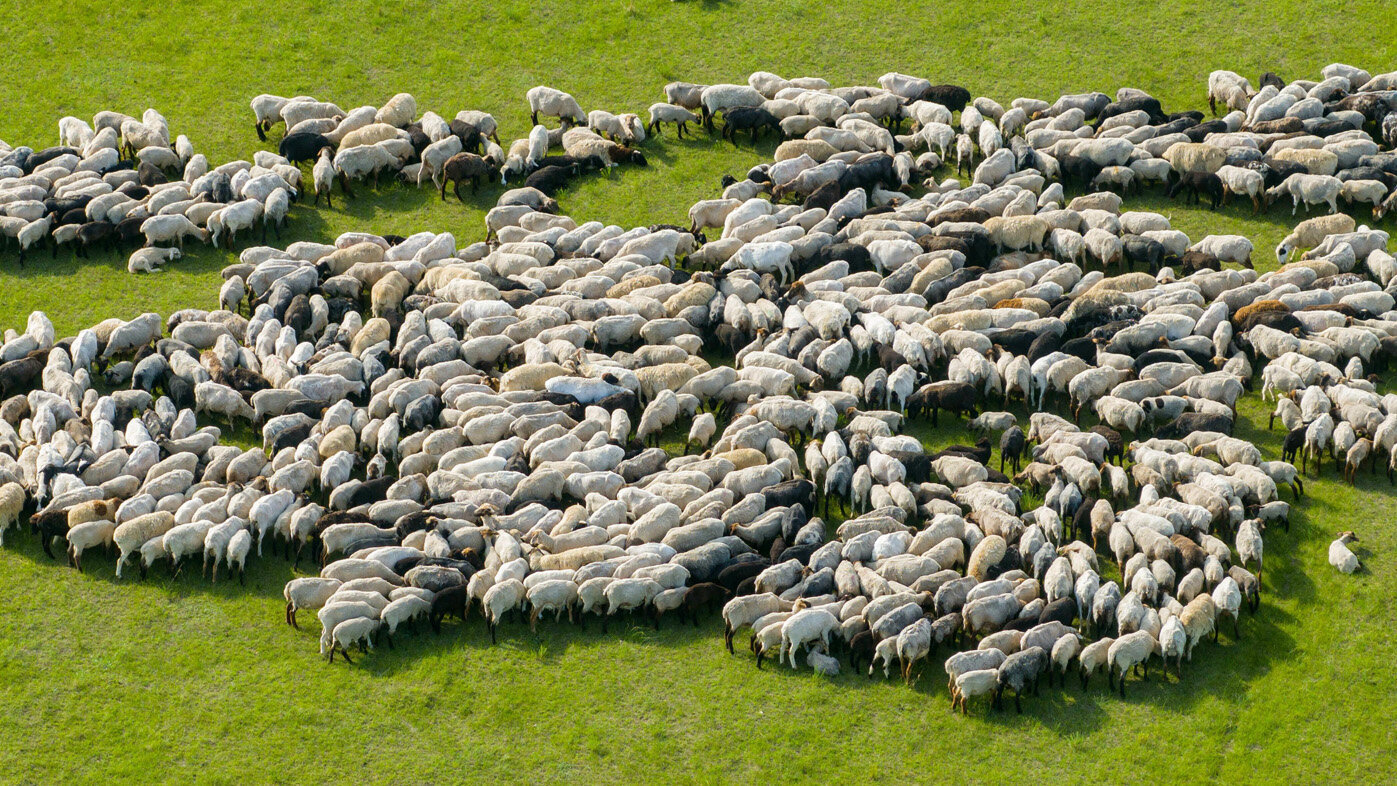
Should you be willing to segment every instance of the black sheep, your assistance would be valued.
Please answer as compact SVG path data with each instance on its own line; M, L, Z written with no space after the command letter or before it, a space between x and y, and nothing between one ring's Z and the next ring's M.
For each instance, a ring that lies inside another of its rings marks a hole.
M711 613L715 606L721 606L732 594L730 590L718 583L712 582L703 582L691 586L683 599L681 607L681 614L691 620L697 628L701 611Z
M453 119L448 124L450 132L462 142L464 152L477 153L481 152L484 144L483 136L477 126L463 120Z
M1231 417L1218 413L1205 413L1189 412L1182 415L1178 419L1164 425L1156 432L1156 436L1161 439L1181 439L1190 433L1197 431L1213 431L1231 435L1233 424Z
M909 412L915 410L924 413L930 409L933 426L938 424L939 411L943 409L954 414L967 414L972 417L976 416L977 394L974 387L968 383L952 381L943 381L925 385L908 397L907 405Z
M1123 252L1123 259L1130 264L1142 264L1152 274L1157 274L1164 265L1166 254L1164 246L1158 241L1138 235L1127 234L1122 238Z
M1187 199L1186 204L1199 204L1201 196L1208 196L1211 209L1215 210L1220 206L1224 193L1222 181L1216 174L1204 172L1189 172L1184 174L1167 189L1166 196L1172 199L1181 192L1187 192Z
M570 167L552 166L544 166L528 175L523 186L535 188L549 196L553 196L567 184L572 178L580 175L580 167L574 165Z
M290 134L283 138L278 147L279 154L293 164L299 164L303 162L313 162L323 148L334 150L335 146L328 138L321 134L306 132L297 132Z
M458 585L444 589L433 596L429 613L429 621L434 632L440 633L442 619L455 615L464 622L467 613L470 600L466 585Z
M1211 120L1193 125L1181 131L1193 142L1198 143L1203 141L1209 134L1218 133L1225 133L1229 130L1227 124L1221 120Z
M1001 436L999 445L1001 456L1000 471L1004 471L1005 463L1007 460L1011 468L1016 474L1019 470L1026 445L1026 438L1024 432L1019 426L1015 425L1006 430Z
M860 158L846 168L839 178L839 187L846 193L857 188L862 188L869 192L880 186L892 190L899 186L893 163L893 158L885 153L876 153Z
M116 226L106 221L95 221L82 224L78 230L76 251L79 256L86 258L90 249L100 244L106 246L109 251L116 236Z
M1108 445L1104 457L1107 462L1119 464L1123 458L1124 444L1122 435L1116 430L1104 425L1097 425L1089 429L1090 432L1096 433L1106 438Z
M736 107L724 112L724 128L722 134L724 138L735 142L735 134L739 131L746 130L750 131L753 144L755 144L758 134L763 129L769 129L779 137L781 133L780 122L771 112L761 107Z
M1037 624L1043 624L1048 622L1057 621L1067 626L1072 626L1076 618L1076 599L1071 597L1057 598L1046 605L1037 620Z
M807 196L801 206L802 211L819 208L827 211L842 197L842 192L838 183L831 181L822 184ZM843 246L852 244L839 244Z
M737 590L743 581L754 578L770 565L769 561L764 559L750 561L733 564L723 568L715 579L715 583L727 590L735 596L743 594Z
M943 105L953 112L958 112L962 110L970 103L971 95L965 87L947 84L929 86L921 95L921 100L929 101Z
M1062 343L1062 336L1055 332L1045 332L1033 340L1026 353L1027 359L1031 363L1058 350Z
M1138 96L1110 103L1101 111L1096 120L1098 128L1102 122L1112 117L1130 112L1143 110L1149 115L1150 123L1158 125L1166 121L1166 116L1158 99L1148 96Z

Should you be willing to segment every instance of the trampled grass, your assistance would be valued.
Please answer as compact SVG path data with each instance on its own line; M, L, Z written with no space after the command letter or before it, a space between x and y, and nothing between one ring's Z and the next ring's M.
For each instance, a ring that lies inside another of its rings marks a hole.
M93 558L83 576L48 561L31 536L11 535L0 564L0 781L42 783L95 781L318 782L350 776L376 781L756 780L1003 781L1050 777L1113 782L1381 780L1395 768L1389 706L1397 651L1386 601L1394 593L1392 491L1380 473L1349 489L1327 470L1286 531L1268 531L1262 611L1242 621L1242 640L1203 645L1182 679L1130 681L1126 700L1108 694L1100 679L1089 690L1045 688L1023 714L951 715L936 665L912 689L850 675L831 681L726 655L716 617L697 628L613 626L610 632L544 623L537 638L513 622L493 648L479 619L411 637L346 667L317 662L313 616L299 633L281 624L281 587L293 572L279 557L254 560L247 587L158 571L145 581L114 582L109 559ZM870 82L887 70L924 74L1003 100L1133 85L1152 91L1171 108L1200 108L1211 68L1310 76L1336 59L1380 71L1394 67L1397 44L1384 2L1132 3L823 4L800 2L462 2L253 4L239 0L217 5L176 2L161 14L146 6L11 3L2 66L0 138L37 147L53 143L58 116L154 106L216 162L250 155L257 146L246 101L258 92L310 93L348 108L406 90L444 116L469 106L495 112L506 140L528 130L523 91L541 82L572 91L584 106L643 112L668 80L740 81L753 69L826 76L836 83ZM0 327L20 327L30 309L45 309L64 333L108 317L213 305L225 252L201 250L159 276L127 276L124 257L36 259L20 272L11 253L0 256ZM772 149L672 137L645 144L651 167L590 179L560 198L569 214L626 225L683 220L688 203L715 194L722 172L740 173ZM345 230L452 230L463 244L484 234L481 219L498 186L462 204L387 183L333 209L293 208L291 239L326 240ZM1257 219L1239 205L1217 214L1175 206L1156 194L1134 202L1170 214L1190 235L1234 231L1254 238L1262 264L1291 221L1279 208ZM1334 530L1358 529L1368 573L1342 578L1324 560ZM1250 395L1239 430L1276 458L1279 438L1264 431L1266 407ZM933 446L965 438L963 430L915 428Z

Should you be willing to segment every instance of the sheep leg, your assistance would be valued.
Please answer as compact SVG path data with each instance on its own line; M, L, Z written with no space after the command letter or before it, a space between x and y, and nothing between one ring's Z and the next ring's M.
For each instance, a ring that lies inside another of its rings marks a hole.
M286 605L285 614L286 622L294 628L298 628L296 621L296 610L292 602L288 601Z

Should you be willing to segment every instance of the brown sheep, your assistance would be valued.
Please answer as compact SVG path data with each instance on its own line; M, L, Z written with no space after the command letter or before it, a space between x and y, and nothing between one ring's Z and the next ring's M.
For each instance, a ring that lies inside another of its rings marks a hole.
M441 197L444 202L447 183L453 183L453 192L458 200L464 201L460 189L463 182L469 181L473 195L482 181L488 181L492 173L492 167L481 157L473 153L461 152L447 160L443 166L443 173L441 187Z
M1240 323L1245 321L1254 314L1270 311L1281 312L1289 312L1290 308L1278 300L1262 300L1239 308L1233 315L1234 322Z

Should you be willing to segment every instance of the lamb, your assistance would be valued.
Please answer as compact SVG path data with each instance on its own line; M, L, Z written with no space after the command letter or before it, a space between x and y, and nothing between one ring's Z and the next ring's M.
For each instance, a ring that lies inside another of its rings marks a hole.
M958 704L963 714L968 714L967 704L970 699L980 696L992 696L999 687L999 671L995 669L984 669L958 674L954 679L955 686L952 695L952 709Z
M113 545L116 524L109 520L97 520L79 523L70 527L67 534L69 562L71 566L81 572L81 557L84 551L90 548L101 546L109 547Z
M697 123L701 121L700 117L684 107L668 103L657 103L651 105L649 109L650 121L646 128L651 134L660 135L660 123L675 123L677 136L682 139L688 123Z
M349 647L356 645L364 652L373 649L374 639L383 627L383 623L378 619L367 617L355 617L342 621L335 625L331 633L331 646L328 652L328 662L333 662L335 650L338 649L347 663L351 663L348 652Z
M1330 545L1328 551L1328 563L1343 574L1352 574L1362 568L1361 562L1350 548L1348 544L1358 541L1358 536L1350 530L1339 533L1337 538Z

